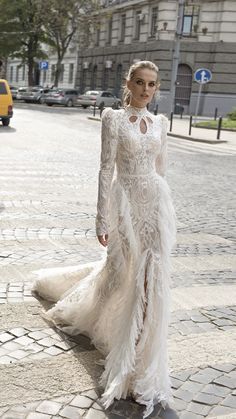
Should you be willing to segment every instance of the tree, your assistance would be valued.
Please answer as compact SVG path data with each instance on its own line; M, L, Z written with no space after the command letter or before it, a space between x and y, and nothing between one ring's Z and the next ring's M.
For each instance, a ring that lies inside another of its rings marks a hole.
M4 33L4 42L0 49L2 55L7 56L11 55L21 59L22 64L27 64L28 68L28 81L29 85L35 85L35 71L38 65L38 60L46 57L45 54L42 50L42 43L44 39L43 23L44 19L44 0L10 0L0 0L1 11L0 18L0 25L1 29Z
M96 13L99 9L99 2L95 0L47 0L45 7L46 11L44 25L46 38L45 41L57 54L57 61L55 75L54 85L57 86L59 81L62 65L61 65L64 57L69 46L73 40L77 43L80 42L77 36L78 32L81 39L88 39L91 25L96 19Z

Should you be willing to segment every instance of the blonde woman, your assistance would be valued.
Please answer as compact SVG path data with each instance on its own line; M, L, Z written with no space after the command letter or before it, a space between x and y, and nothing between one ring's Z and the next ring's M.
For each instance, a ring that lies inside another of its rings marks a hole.
M97 236L100 243L107 248L107 255L104 261L80 267L74 267L64 275L38 278L34 288L41 296L59 302L47 313L47 317L68 333L76 334L81 333L87 334L95 345L105 355L104 368L101 380L104 390L102 401L106 408L112 404L115 399L126 398L129 394L139 403L146 406L144 417L149 417L156 403L160 403L164 406L169 402L171 395L167 351L167 333L169 317L170 252L175 240L175 214L171 199L169 188L164 178L167 164L167 119L162 115L153 116L146 108L159 88L158 68L151 61L141 61L131 66L127 75L124 97L124 110L105 109L102 115L102 143L96 225ZM116 167L116 177L112 176Z

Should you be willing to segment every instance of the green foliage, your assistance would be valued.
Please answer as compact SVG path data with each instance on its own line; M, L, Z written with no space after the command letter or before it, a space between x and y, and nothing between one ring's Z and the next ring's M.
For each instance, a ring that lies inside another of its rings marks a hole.
M44 9L44 0L0 0L0 25L4 42L1 42L0 55L7 57L7 56L11 56L20 58L21 62L27 64L29 69L28 78L29 85L34 85L34 71L37 65L37 60L45 57L41 45L45 38L43 29Z
M57 66L55 74L55 85L57 85L60 73L61 63L70 44L73 38L77 44L78 39L88 39L90 28L92 23L96 17L96 13L99 9L99 0L0 0L0 57L2 58L11 56L20 58L21 62L28 65L29 73L29 84L32 85L34 81L33 76L38 61L47 57L41 46L47 44L57 53ZM75 36L80 30L80 37Z
M210 120L206 121L202 121L195 124L194 126L198 127L207 128L217 129L218 125L218 121L213 120ZM224 119L222 121L222 129L236 130L236 120Z
M236 121L236 108L233 108L232 111L227 114L228 118L233 121Z

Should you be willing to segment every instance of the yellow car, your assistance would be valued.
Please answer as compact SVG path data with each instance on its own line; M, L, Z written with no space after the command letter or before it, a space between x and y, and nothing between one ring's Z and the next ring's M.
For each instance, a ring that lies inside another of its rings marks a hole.
M0 121L1 119L4 126L8 126L10 122L10 119L13 115L13 104L12 95L7 81L3 79L0 79Z

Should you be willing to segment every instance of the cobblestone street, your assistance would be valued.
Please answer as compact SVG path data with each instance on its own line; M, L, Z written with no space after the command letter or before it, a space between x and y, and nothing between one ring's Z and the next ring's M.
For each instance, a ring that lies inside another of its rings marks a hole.
M130 399L117 401L105 412L102 408L99 400L101 391L97 383L102 370L99 353L85 336L70 337L64 334L45 321L41 315L42 311L50 306L47 302L35 298L31 293L31 288L37 269L63 267L100 259L105 253L97 242L94 229L96 209L97 186L100 146L100 122L87 119L91 112L86 110L57 108L49 109L45 106L23 106L17 105L10 127L0 127L0 268L0 417L4 419L48 419L57 418L80 419L142 419L143 408ZM161 419L196 419L207 418L236 419L236 270L235 153L220 144L200 144L171 137L169 141L169 169L167 179L171 188L178 219L178 240L172 256L173 267L172 282L172 313L169 331L169 353L174 402L165 410L158 404L150 418Z

